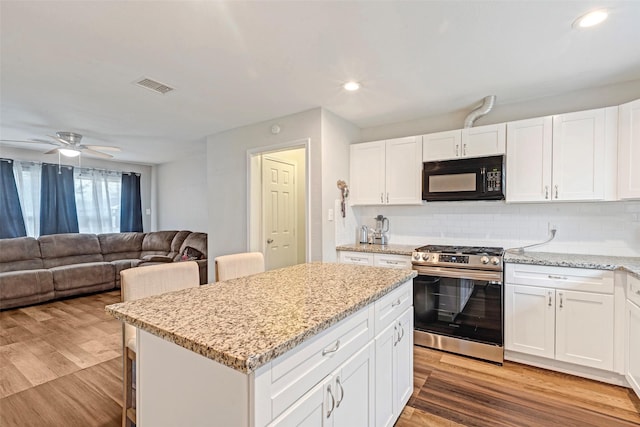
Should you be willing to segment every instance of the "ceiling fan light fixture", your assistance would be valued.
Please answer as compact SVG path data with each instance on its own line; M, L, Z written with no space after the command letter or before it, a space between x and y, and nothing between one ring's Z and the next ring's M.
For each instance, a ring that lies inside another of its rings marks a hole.
M66 148L60 148L58 151L63 155L67 157L76 157L80 155L80 151L72 149Z
M360 88L361 84L355 81L349 81L343 85L343 87L345 90L353 92L353 91L357 91Z
M609 12L605 9L597 9L599 10L594 10L582 15L575 20L572 26L575 28L587 28L595 26L601 23L607 19Z

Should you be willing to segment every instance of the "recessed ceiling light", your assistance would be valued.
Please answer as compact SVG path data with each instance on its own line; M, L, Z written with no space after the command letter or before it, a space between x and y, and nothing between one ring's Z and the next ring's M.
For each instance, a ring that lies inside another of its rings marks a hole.
M352 81L345 83L343 86L344 89L348 91L355 91L359 89L360 88L360 84L359 83L354 81Z
M599 9L587 13L581 16L574 21L573 26L575 28L586 28L594 26L599 24L603 22L608 16L608 11L605 9Z

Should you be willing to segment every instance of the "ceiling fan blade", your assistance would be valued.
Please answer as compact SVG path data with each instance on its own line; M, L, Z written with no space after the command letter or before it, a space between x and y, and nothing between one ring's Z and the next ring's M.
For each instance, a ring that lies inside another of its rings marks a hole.
M90 145L82 145L91 149L116 152L121 152L121 148L120 147L112 146Z
M52 149L44 153L45 154L53 154L58 152L59 148L55 148L53 149Z
M26 143L30 143L45 144L54 145L59 146L53 142L45 140L38 139L24 140L5 139L1 139L0 142L9 142Z
M48 135L47 136L65 145L70 145L70 142L56 136Z
M84 147L80 149L83 153L87 153L89 155L108 159L113 158L113 156L109 154L94 150L85 146L86 147Z

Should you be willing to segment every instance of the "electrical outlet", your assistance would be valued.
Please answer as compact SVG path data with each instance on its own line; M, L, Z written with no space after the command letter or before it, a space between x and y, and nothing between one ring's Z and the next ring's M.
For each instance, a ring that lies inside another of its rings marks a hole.
M334 219L334 210L329 208L327 217L328 221L333 221Z
M553 229L557 231L557 226L556 224L552 222L548 222L548 232L551 233Z

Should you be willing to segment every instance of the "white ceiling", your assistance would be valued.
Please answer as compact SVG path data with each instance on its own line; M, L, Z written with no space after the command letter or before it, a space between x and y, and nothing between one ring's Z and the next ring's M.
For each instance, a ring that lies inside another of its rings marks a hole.
M59 130L77 131L85 136L83 143L123 147L114 160L154 163L168 162L202 144L209 134L321 106L364 128L473 108L484 95L495 94L500 105L587 88L640 79L640 1L358 1L260 1L5 1L0 1L1 22L0 135L2 139L42 138ZM611 16L601 27L578 31L570 26L577 16L601 5L611 8ZM163 96L131 84L145 75L177 89ZM346 93L340 85L349 78L359 80L364 86L358 93ZM46 149L52 146L21 144L21 148Z

